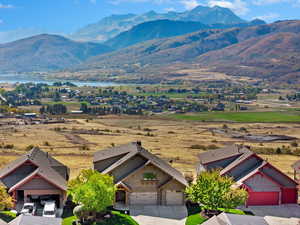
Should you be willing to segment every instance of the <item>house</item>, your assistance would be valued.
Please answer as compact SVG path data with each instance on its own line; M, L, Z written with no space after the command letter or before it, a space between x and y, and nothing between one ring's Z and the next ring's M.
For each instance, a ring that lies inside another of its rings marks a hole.
M64 165L52 157L47 153L42 151L38 148L33 148L31 151L12 162L0 170L0 182L7 188L8 192L13 196L16 201L17 205L21 205L25 202L35 202L44 199L55 200L58 207L62 206L66 199L67 183L69 176L69 168Z
M61 225L62 223L62 219L60 218L42 217L38 216L29 216L21 215L19 216L7 224L5 225Z
M201 224L204 225L243 225L241 224L248 225L299 225L300 223L300 219L294 218L286 218L267 216L263 217L247 215L241 215L225 213L224 212L216 216L215 216Z
M204 152L199 155L200 162L197 169L198 174L199 172L208 170L217 169L221 170L221 175L225 175L233 177L237 185L246 189L249 194L248 200L246 204L247 206L258 205L269 205L292 204L296 204L298 201L298 195L297 182L280 171L269 163L247 148L237 145L232 146L229 146L216 150Z
M183 205L185 201L184 191L188 184L186 180L182 174L166 162L151 153L142 147L141 141L131 143L111 148L95 153L93 162L94 166L94 169L104 174L109 174L113 176L118 188L116 195L116 202L128 205Z

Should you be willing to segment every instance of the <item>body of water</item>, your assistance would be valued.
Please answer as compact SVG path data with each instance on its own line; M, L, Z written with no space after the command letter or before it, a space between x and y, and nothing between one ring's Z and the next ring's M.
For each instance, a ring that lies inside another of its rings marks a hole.
M55 80L44 80L40 78L24 75L1 75L0 73L0 83L7 83L11 84L20 83L30 83L28 82L35 83L44 83L50 85L51 85L55 82L70 82L80 87L83 86L91 86L102 87L117 86L121 86L122 84L110 82L89 81L78 81L54 79Z

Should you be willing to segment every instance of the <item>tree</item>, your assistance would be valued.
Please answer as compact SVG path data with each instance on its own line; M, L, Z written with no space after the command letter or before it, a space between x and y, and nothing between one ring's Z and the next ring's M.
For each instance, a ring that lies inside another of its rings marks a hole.
M88 170L82 170L78 176L74 179L70 180L68 184L68 193L72 198L75 203L81 205L85 211L93 212L97 212L106 211L107 207L113 205L114 200L115 196L116 188L113 181L113 177L108 175L104 175L96 171L90 169Z
M207 210L218 210L219 208L223 208L227 209L236 208L237 206L245 204L248 197L247 191L243 189L233 187L235 183L232 177L225 176L221 176L219 170L215 170L213 171L202 172L197 178L196 182L186 189L187 194L189 199L193 202L201 204L202 207Z
M88 109L89 111L87 104L85 103L81 103L80 110L84 113L88 113Z
M5 188L6 187L4 187L0 185L0 211L1 211L8 208L12 208L13 206L13 199L7 192Z

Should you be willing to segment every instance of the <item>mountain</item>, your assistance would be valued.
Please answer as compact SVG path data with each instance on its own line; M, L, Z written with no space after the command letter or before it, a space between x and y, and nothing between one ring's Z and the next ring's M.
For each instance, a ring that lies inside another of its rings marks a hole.
M176 65L182 65L181 68L190 68L196 64L200 68L208 68L212 71L222 72L231 75L238 75L274 79L281 79L286 80L286 77L297 77L300 71L299 68L300 57L299 42L296 37L300 35L300 21L281 21L275 23L250 27L238 28L204 30L181 36L148 41L114 52L90 58L88 61L73 69L72 71L79 71L83 74L90 70L99 71L104 74L142 79L152 79L159 81L166 79L171 75L177 74Z
M149 40L160 38L170 37L175 36L191 33L198 30L209 29L210 27L201 23L197 22L183 21L161 20L156 20L154 21L146 22L135 26L128 31L123 32L115 37L105 42L105 44L112 47L116 49L127 47L135 44Z
M237 16L229 9L216 6L212 7L199 6L191 10L183 12L177 12L157 13L154 11L150 11L144 14L138 15L134 14L118 15L114 15L104 18L95 24L91 24L87 26L82 28L70 35L70 38L77 40L92 41L96 41L103 42L116 36L122 32L126 31L130 29L134 26L144 22L155 20L160 20L165 19L172 20L189 21L198 22L209 25L210 24L238 24L247 22Z
M5 44L0 44L0 72L8 72L12 71L17 72L45 71L63 69L63 68L75 65L84 61L89 57L109 52L112 49L102 44L88 43L84 43L72 41L62 36L43 34Z
M146 22L135 26L129 30L124 32L109 40L103 43L115 49L125 48L126 47L146 41L155 39L162 38L177 36L186 34L201 30L210 29L224 29L234 27L245 27L263 24L265 24L264 21L259 20L255 20L248 23L232 24L215 24L207 25L199 22L185 21L163 20L153 20L155 21Z

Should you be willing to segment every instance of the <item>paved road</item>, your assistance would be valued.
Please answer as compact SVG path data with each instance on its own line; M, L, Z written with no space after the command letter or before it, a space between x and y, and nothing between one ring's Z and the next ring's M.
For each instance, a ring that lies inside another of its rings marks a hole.
M141 225L185 225L185 223L187 215L187 210L185 206L131 206L130 209L130 213L133 218L134 219Z
M285 204L287 205L271 206L250 206L247 208L242 208L247 211L251 211L257 216L273 216L289 218L295 217L296 218L300 218L300 206L295 204Z

